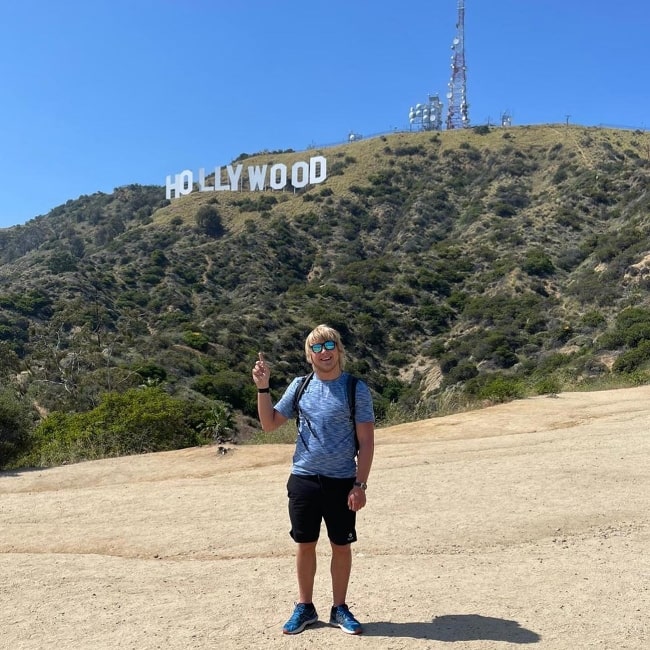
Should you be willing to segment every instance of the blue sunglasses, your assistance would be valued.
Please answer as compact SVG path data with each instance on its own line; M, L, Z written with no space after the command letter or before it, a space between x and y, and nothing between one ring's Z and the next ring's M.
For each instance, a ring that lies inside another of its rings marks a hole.
M315 353L319 353L323 351L323 349L330 351L334 350L336 346L336 342L332 340L328 340L323 343L317 343L310 345L310 349Z

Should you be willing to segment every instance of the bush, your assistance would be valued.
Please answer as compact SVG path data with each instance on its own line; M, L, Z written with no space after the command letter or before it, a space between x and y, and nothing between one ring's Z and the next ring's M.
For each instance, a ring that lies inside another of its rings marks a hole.
M623 353L617 358L612 367L612 370L619 373L631 373L640 369L643 364L650 360L650 341L645 340L641 342L639 346Z
M36 428L31 441L31 449L20 461L21 466L37 466L42 467L102 458L178 449L208 442L197 430L198 424L207 420L206 407L199 407L171 397L158 387L148 387L128 390L124 393L107 393L102 396L100 403L95 409L84 413L73 413L53 412Z
M527 252L523 263L522 268L526 273L532 276L545 277L553 274L555 270L553 263L546 253L544 251L536 249Z
M460 361L457 365L450 369L444 378L444 385L446 386L472 379L478 375L478 370L475 364L469 361Z
M645 324L650 323L650 312L649 310L637 307L632 307L623 310L616 316L616 324L618 329L623 333L635 324Z
M515 378L501 375L485 375L468 382L465 388L468 393L475 395L480 399L500 403L523 397L525 392L521 381Z
M205 205L200 207L196 214L195 219L198 227L202 232L211 237L219 237L225 233L220 214L214 205Z
M540 395L550 395L559 393L562 389L562 384L557 378L547 377L535 383L534 388L535 392Z
M581 325L587 328L593 329L598 327L604 324L606 320L602 313L596 310L592 310L584 314L581 320Z
M209 398L228 403L232 408L239 409L252 416L257 416L257 401L255 388L247 375L230 371L223 371L217 374L203 375L197 378L192 387L196 391Z
M29 407L9 390L5 389L0 394L0 470L10 467L17 457L25 451L28 441L28 437L32 424Z
M218 443L227 442L232 440L235 430L235 426L232 413L228 405L220 401L216 401L208 412L204 422L201 423L200 428L201 433L205 436L209 436L213 442Z
M167 376L167 372L164 368L152 363L145 363L145 364L134 367L134 371L146 382L154 384L160 383L166 380Z
M625 344L631 347L636 347L644 341L650 341L650 322L646 322L644 323L633 323L624 333Z
M200 332L190 331L186 331L183 335L183 340L185 344L194 349L205 352L208 348L209 344L209 339L205 335Z

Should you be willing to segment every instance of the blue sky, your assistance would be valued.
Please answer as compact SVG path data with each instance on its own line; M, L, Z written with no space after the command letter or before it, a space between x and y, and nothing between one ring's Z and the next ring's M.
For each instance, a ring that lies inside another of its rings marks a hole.
M408 127L408 107L437 92L444 100L450 75L451 44L456 32L457 0L286 0L83 0L23 0L3 2L0 38L0 228L21 224L71 199L131 183L164 185L166 174L225 165L241 153L342 143L351 131L367 136ZM512 114L513 124L571 123L650 129L650 4L645 0L617 2L598 0L465 0L465 31L469 116L472 125L496 122L505 110Z

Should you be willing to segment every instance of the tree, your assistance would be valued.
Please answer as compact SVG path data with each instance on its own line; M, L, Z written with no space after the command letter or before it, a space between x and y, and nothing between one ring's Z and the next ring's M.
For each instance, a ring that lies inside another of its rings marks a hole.
M0 469L8 468L26 447L29 434L32 424L28 406L15 395L11 390L5 389L0 394Z
M207 235L216 238L222 236L225 232L220 215L215 205L205 205L200 207L196 214L196 222L199 229Z

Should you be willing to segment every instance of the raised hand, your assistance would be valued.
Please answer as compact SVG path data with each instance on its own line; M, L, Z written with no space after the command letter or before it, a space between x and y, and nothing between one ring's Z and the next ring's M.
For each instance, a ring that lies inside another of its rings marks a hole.
M266 388L269 386L270 374L270 368L266 363L262 352L258 352L258 358L252 371L253 380L258 388Z

